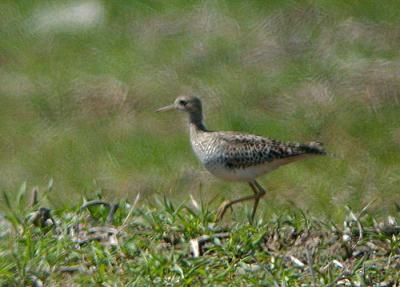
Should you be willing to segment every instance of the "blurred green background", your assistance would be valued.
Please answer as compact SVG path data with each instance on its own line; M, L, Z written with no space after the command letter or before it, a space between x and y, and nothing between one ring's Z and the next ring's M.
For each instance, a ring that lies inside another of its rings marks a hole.
M54 179L54 191L49 195L53 205L67 205L84 195L90 197L100 190L107 199L132 198L140 192L143 200L151 200L153 193L164 194L178 202L189 201L190 197L207 202L218 194L215 205L221 200L251 193L247 185L223 182L213 178L199 164L190 149L185 117L182 113L155 114L154 109L170 103L180 94L196 94L204 100L206 125L211 129L244 131L290 141L320 140L337 158L318 158L289 165L261 179L269 191L260 209L268 214L293 205L320 215L334 217L341 213L345 204L359 209L375 198L373 209L379 213L389 213L399 201L400 169L400 2L396 0L374 1L323 0L307 1L178 1L17 1L3 0L0 4L0 188L13 197L25 180L28 186L46 187L50 179Z

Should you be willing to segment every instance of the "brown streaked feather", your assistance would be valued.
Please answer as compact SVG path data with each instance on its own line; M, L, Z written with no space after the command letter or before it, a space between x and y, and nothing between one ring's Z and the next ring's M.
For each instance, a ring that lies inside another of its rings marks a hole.
M320 144L315 142L304 144L288 142L283 142L259 136L230 132L216 132L215 135L223 151L222 153L224 158L223 161L228 169L237 169L260 165L276 161L282 164L290 163L313 154L317 155L318 154L323 155L325 152Z

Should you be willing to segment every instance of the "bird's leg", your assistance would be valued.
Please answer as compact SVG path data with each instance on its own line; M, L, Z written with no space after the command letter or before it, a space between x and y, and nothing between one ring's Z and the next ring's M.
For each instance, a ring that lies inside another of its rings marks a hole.
M249 182L249 185L253 191L256 197L255 196L254 203L251 218L251 222L255 221L254 220L255 215L257 207L258 207L259 199L260 201L260 196L258 196L259 191L258 189L253 182Z
M255 200L252 213L251 220L253 222L255 215L259 202L260 198L265 195L266 191L258 182L254 180L253 182L249 182L249 184L253 191L255 195Z
M217 216L217 221L221 221L227 209L233 205L240 202L255 199L254 203L251 219L253 222L260 198L264 196L266 193L266 191L257 181L253 180L255 181L248 182L254 193L254 195L247 196L234 200L226 200L222 203L218 209Z
M217 214L217 221L223 220L222 219L227 209L233 205L240 202L248 200L252 200L258 197L258 194L254 194L254 195L247 196L234 200L227 200L222 203L218 209Z

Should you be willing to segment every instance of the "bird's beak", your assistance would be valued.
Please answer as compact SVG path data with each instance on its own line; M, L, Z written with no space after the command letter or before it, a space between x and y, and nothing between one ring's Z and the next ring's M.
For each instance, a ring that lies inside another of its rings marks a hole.
M175 109L175 105L173 104L157 109L156 112L170 111L169 110Z

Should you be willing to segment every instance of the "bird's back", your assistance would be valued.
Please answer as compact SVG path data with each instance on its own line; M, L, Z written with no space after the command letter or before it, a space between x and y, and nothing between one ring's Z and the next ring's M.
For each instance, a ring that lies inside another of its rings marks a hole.
M191 140L193 149L200 160L211 173L218 177L229 180L248 181L252 180L259 176L267 173L285 164L315 155L324 155L325 152L320 143L314 142L306 144L283 142L259 136L234 132L217 132L199 131L201 132L191 133Z

